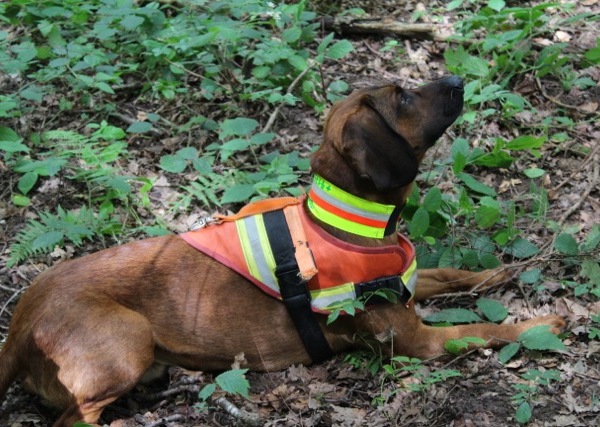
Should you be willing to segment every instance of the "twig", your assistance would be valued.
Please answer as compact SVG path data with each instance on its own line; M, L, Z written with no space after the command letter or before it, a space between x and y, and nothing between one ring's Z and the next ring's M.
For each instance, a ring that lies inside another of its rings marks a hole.
M593 159L596 152L600 151L600 144L597 144L592 150L589 154L587 158L580 164L577 170L569 174L569 176L567 177L557 185L551 189L552 192L556 192L566 184L572 181L574 175L581 172L587 165Z
M600 181L599 173L598 156L595 156L595 163L593 167L593 174L592 179L590 184L583 193L578 199L576 203L571 206L562 216L559 220L557 224L562 225L566 221L571 214L580 208L583 203L587 198L593 189L597 188Z
M151 393L148 394L136 393L136 397L146 401L158 401L176 394L183 392L199 392L200 388L196 385L182 385L159 392Z
M181 414L176 414L166 417L162 418L158 420L145 424L144 423L144 427L157 427L163 425L168 425L168 423L181 420L184 418Z
M305 75L313 68L316 63L309 60L309 64L307 68L300 73L289 86L286 91L286 95L291 93ZM281 108L282 104L279 104L271 114L266 124L263 128L261 132L264 133L269 132L272 127L279 112Z
M239 408L229 401L223 397L220 397L212 401L223 409L230 415L235 418L239 421L244 425L253 426L260 426L260 420L258 416L254 414L251 414Z
M535 79L537 85L540 90L541 94L547 99L553 103L561 107L573 110L583 115L598 115L598 113L594 111L587 111L579 106L572 105L564 103L558 99L548 94L545 90L539 78Z

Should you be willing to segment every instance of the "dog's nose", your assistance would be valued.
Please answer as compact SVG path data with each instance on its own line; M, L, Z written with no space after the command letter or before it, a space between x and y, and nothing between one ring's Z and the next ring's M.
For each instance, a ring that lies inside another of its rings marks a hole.
M462 78L457 76L450 76L443 79L442 78L442 83L448 86L449 88L459 90L463 90L464 88L464 83Z

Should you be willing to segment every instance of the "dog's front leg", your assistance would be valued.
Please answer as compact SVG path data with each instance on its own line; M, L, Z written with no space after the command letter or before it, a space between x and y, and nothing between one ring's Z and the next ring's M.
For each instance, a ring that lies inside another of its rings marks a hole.
M474 272L449 268L424 269L418 271L418 278L415 297L415 301L422 301L437 295L456 292L465 292L483 289L498 285L509 280L511 276L510 271L501 267L495 269L478 272Z
M558 316L552 315L539 317L513 324L497 324L491 323L479 324L459 325L444 327L437 327L425 325L416 313L413 304L407 306L390 304L378 307L357 317L360 329L365 329L379 340L391 341L393 354L426 359L445 354L444 344L451 339L458 339L466 337L477 337L486 341L486 347L499 347L516 340L521 333L537 325L548 325L553 333L558 334L565 324L564 320Z

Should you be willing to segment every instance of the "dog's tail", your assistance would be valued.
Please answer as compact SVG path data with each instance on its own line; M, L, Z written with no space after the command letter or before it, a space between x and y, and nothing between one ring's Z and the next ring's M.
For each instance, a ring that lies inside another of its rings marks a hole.
M18 360L14 350L15 346L8 343L3 343L0 352L0 402L3 400L10 385L13 383L17 376L19 371Z

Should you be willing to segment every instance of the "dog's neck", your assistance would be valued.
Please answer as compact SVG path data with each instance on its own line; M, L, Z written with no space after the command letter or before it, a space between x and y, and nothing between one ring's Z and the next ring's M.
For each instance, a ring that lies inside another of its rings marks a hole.
M341 232L372 239L383 239L395 233L400 213L401 207L373 202L351 194L339 188L315 173L313 177L313 182L307 198L307 208L313 216L326 226L329 231L337 235Z

